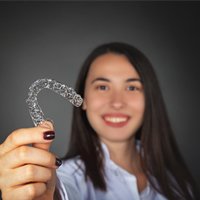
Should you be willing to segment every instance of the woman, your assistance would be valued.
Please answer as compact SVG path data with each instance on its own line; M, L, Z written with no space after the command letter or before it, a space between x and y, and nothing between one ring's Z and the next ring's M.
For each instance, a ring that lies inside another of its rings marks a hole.
M85 167L84 172L86 178L88 178L88 184L92 183L96 189L89 191L87 195L92 195L98 189L105 191L111 190L108 184L114 184L113 182L109 183L105 176L110 176L107 171L106 165L109 161L106 156L110 158L116 164L135 176L137 180L138 193L145 194L145 188L149 186L162 195L162 198L158 193L153 199L164 199L163 195L168 199L195 199L196 192L193 180L186 167L177 147L167 115L158 82L153 69L147 58L139 51L135 48L129 45L120 43L110 43L96 48L87 58L83 66L79 76L76 91L84 97L83 109L79 108L74 108L72 128L72 136L69 151L65 158L66 159L77 157L83 161ZM140 199L134 196L127 197L123 193L124 199ZM123 187L122 185L113 189L115 193ZM94 194L90 199L96 199ZM141 199L151 199L149 196ZM66 173L63 167L62 174ZM135 150L139 145L139 151ZM106 199L105 196L98 199ZM138 146L136 141L140 141ZM131 184L132 190L134 184ZM117 194L113 199L116 199Z
M72 131L69 151L64 159L62 166L57 171L57 179L55 175L55 168L61 164L60 160L47 151L54 137L53 128L48 121L38 127L14 131L0 147L0 168L1 174L0 183L3 199L52 199L53 195L58 199L108 200L117 199L140 199L157 200L198 199L195 183L185 165L176 145L167 115L158 82L150 62L140 51L130 45L122 43L110 43L98 47L89 55L82 67L78 80L76 90L84 99L83 106L79 108L74 108L72 126ZM28 171L27 175L22 178L23 170ZM24 145L34 143L33 148ZM19 155L17 160L12 158ZM11 176L13 181L8 181ZM40 137L43 132L43 139ZM55 179L57 184L55 189Z

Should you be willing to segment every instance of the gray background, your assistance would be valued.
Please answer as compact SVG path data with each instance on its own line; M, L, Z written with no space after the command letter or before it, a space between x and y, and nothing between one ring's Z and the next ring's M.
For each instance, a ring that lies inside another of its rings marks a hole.
M196 180L200 180L200 169L199 141L200 137L199 96L199 85L200 29L200 2L90 2L37 2L33 3L29 2L0 2L0 113L0 143L15 129L21 127L29 127L33 125L29 115L25 101L30 84L37 79L45 77L55 79L73 87L81 64L90 51L99 44L112 41L119 41L131 43L140 49L148 56L155 68L158 75L168 111L176 136L178 144L184 157ZM65 154L68 145L72 105L50 91L44 90L39 96L39 102L47 116L54 120L56 128L56 138L51 149L56 154L61 157Z

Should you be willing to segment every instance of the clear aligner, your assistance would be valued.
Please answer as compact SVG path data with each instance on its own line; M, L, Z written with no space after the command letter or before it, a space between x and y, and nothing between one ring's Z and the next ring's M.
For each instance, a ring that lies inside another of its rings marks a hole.
M71 88L55 80L51 79L43 78L44 79L39 79L34 82L30 87L29 90L28 97L26 100L26 102L28 105L30 115L35 126L39 125L41 122L45 121L46 117L45 117L43 112L37 101L37 96L40 91L44 89L49 89L60 95L71 102L74 106L78 107L82 105L83 100L80 95L75 92L74 89Z

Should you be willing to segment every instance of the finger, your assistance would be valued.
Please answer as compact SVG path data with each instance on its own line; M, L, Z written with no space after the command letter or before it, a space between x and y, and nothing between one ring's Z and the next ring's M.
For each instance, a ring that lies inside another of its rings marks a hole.
M32 200L44 194L46 190L46 184L44 183L30 183L32 184L28 184L20 186L10 189L6 191L3 191L2 196L3 199L8 200L12 199L15 200Z
M52 169L40 166L34 165L32 165L28 164L30 165L25 165L18 168L12 169L8 174L4 183L4 187L10 188L8 187L14 187L34 182L41 182L46 183L51 180L53 176L53 172ZM23 173L23 177L22 175Z
M54 194L56 183L56 171L57 170L53 169L50 171L52 172L52 176L51 180L47 182L47 191L46 192L50 194Z
M46 183L46 187L45 196L46 197L48 198L44 198L44 196L39 196L41 197L37 198L37 200L52 199L53 199L54 194L55 190L56 182L56 173L55 169L52 170L53 178L51 180Z
M20 146L35 143L47 143L45 144L51 143L54 138L53 136L53 132L51 132L51 137L46 138L45 136L45 132L51 131L53 130L48 127L44 127L38 126L39 127L25 128L16 130L9 135L5 141L5 142L0 145L0 155L4 154Z
M5 169L13 169L20 166L28 164L33 164L51 168L55 168L57 162L57 166L58 164L58 163L54 155L51 153L45 150L39 149L34 147L26 146L22 146L20 147L7 153L8 154L3 155L0 161L1 166L4 166Z
M37 143L33 144L34 147L46 150L49 150L51 143ZM42 122L39 126L41 127L48 128L53 131L54 129L53 124L49 121L46 121Z

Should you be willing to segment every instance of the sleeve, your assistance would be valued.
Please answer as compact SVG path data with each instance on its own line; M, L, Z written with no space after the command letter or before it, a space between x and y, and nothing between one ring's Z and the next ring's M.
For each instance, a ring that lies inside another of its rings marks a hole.
M69 200L69 198L65 187L64 186L64 185L61 181L58 176L58 173L57 175L56 186L58 193L59 191L59 195L61 198L61 200Z
M82 199L80 193L80 192L77 187L75 181L72 176L70 176L65 173L61 170L57 170L56 172L57 176L56 187L58 190L61 197L61 200L80 200Z

